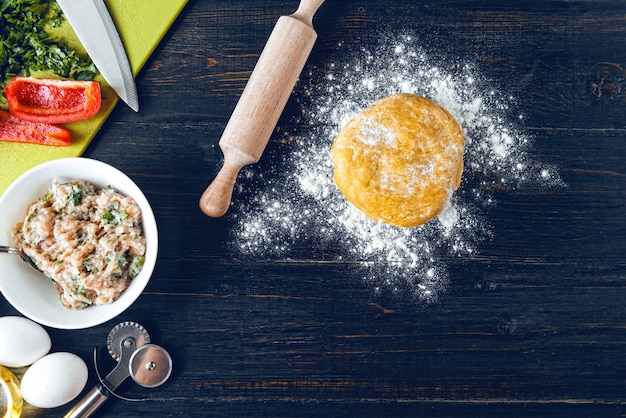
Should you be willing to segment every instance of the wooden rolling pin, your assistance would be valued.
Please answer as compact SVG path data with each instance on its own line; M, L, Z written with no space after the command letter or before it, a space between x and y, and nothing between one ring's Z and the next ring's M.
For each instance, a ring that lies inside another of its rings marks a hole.
M205 214L212 217L219 217L225 214L230 205L233 190L238 173L244 166L258 162L272 134L318 36L312 26L313 15L325 0L301 0L299 7L291 16L280 16L265 46L246 86L221 137L219 144L224 156L224 164L213 181L201 196L200 207Z

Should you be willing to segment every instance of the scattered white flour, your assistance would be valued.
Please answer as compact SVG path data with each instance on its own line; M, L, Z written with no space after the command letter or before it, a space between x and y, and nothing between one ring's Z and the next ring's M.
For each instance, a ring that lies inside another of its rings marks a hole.
M342 57L351 56L348 62L304 74L296 95L303 109L298 123L311 126L293 133L277 151L262 158L271 160L273 168L264 173L254 166L244 169L244 182L254 183L238 189L233 210L238 221L233 234L233 247L248 256L275 259L303 258L323 262L354 262L354 273L377 292L389 292L427 302L436 301L450 281L447 265L451 260L472 257L480 242L491 235L491 228L486 218L486 208L494 203L493 189L512 189L527 186L544 188L562 184L556 167L530 160L531 138L518 127L519 117L511 100L494 91L473 65L431 56L409 34L384 39L375 47L358 51L342 51L343 45L337 45ZM398 92L414 93L431 99L447 109L459 122L466 136L465 165L462 184L447 208L437 219L417 228L406 229L372 221L347 202L335 185L330 150L335 136L350 118L377 99ZM248 196L245 190L256 190Z

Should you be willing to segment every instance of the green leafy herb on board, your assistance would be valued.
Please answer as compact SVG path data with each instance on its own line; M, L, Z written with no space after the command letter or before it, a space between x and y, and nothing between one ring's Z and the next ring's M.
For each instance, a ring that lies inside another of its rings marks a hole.
M63 78L70 78L78 80L92 80L98 71L89 58L82 57L62 43L52 39L46 31L46 27L58 27L64 20L63 14L55 0L0 0L0 87L2 94L0 101L0 107L6 108L6 99L4 95L4 88L13 76L29 76L32 71L52 71L57 75Z

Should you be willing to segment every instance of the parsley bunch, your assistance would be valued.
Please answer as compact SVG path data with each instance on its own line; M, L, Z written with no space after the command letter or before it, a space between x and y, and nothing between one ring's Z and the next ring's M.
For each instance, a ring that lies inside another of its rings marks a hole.
M46 26L57 27L65 20L63 14L55 0L0 0L0 87L3 93L2 97L4 101L4 88L13 76L29 76L31 71L52 71L57 75L64 78L72 78L78 80L91 80L97 74L97 70L91 60L80 56L63 44L52 39L45 30ZM0 107L5 104L0 101Z

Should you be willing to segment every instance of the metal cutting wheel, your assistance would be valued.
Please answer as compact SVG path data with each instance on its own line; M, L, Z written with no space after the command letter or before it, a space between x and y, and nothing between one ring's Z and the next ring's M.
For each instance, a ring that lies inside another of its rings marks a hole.
M130 343L134 342L134 348L137 349L146 344L150 343L150 336L143 326L133 321L125 321L112 328L109 333L107 339L107 348L111 356L118 362L120 361L125 347L128 348Z
M133 321L125 321L112 328L107 337L107 348L110 354L117 364L113 370L103 379L98 375L99 383L64 417L69 418L83 418L91 416L111 395L122 399L131 400L115 393L116 389L129 377L142 387L153 388L163 384L170 376L172 369L172 359L165 349L155 344L150 344L150 336L143 326ZM96 364L94 351L94 362Z

